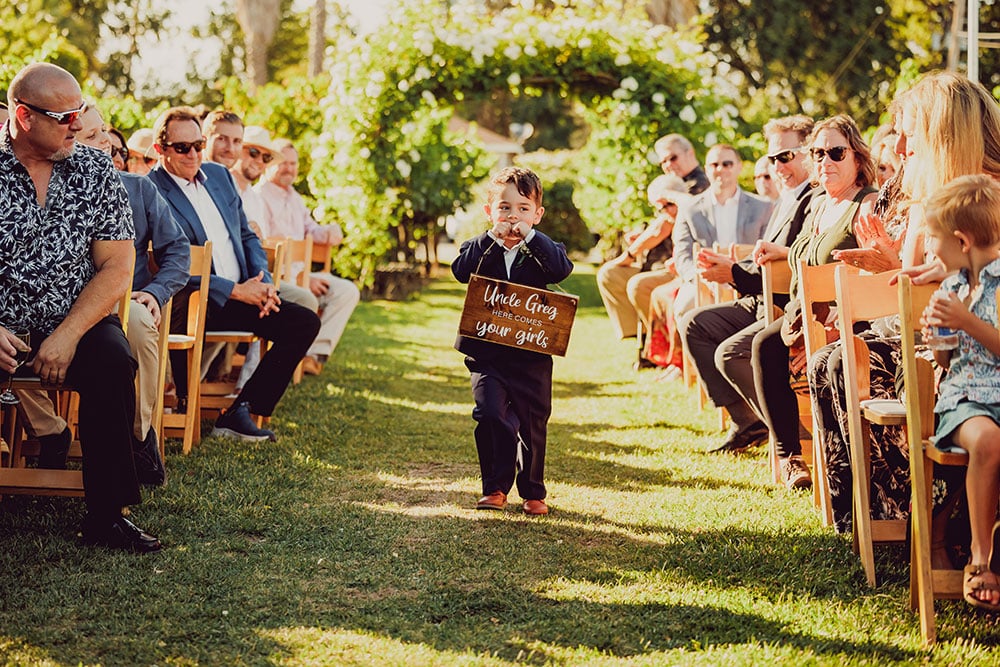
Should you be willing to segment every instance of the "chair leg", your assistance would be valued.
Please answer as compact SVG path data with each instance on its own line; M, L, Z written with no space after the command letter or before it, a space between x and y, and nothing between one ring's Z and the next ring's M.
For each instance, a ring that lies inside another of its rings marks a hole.
M187 403L185 416L182 449L183 454L189 454L195 441L195 429L200 427L200 398L201 384L199 375L194 371L197 354L193 348L188 350L187 356L189 369L188 376Z
M866 420L862 420L861 429L861 442L851 447L851 463L853 482L853 522L855 529L856 549L862 563L868 585L876 586L870 499L870 455L869 426Z
M814 501L820 513L823 525L827 527L833 525L832 506L832 501L829 486L828 468L825 456L825 445L822 435L822 430L815 425L816 416L812 415L814 423L812 445L814 463L813 467Z
M930 549L931 541L931 520L930 515L932 503L933 462L924 457L922 451L911 452L911 456L923 456L923 462L922 470L924 479L911 479L913 497L911 523L911 538L916 558L911 564L911 571L916 570L916 605L919 610L921 633L923 641L928 644L935 643L936 637L933 580ZM911 604L915 594L911 590Z

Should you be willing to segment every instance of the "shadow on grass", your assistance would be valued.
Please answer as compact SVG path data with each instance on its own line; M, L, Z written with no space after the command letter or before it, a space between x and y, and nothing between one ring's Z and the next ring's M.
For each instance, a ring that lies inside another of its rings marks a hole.
M313 627L365 631L444 651L490 653L512 660L530 649L538 663L548 658L545 647L588 648L624 658L661 650L759 642L794 646L820 655L877 654L889 660L911 660L917 655L886 643L789 632L786 621L725 609L726 591L748 585L771 600L782 595L851 598L851 591L818 587L807 577L749 581L763 571L783 572L836 567L829 538L758 534L752 531L690 532L656 528L655 539L628 537L638 528L575 512L559 512L545 522L524 518L514 513L457 512L458 516L412 515L412 509L468 503L468 494L391 487L374 476L340 473L331 485L375 489L364 503L338 496L324 499L322 473L303 465L298 475L313 478L313 484L302 484L306 508L272 507L262 514L232 502L233 488L219 483L220 503L213 522L205 514L205 493L178 498L166 553L141 559L90 549L78 549L17 520L10 527L41 547L33 554L21 547L8 556L24 559L3 578L5 637L16 638L60 663L91 662L95 655L92 640L66 641L75 627L90 635L120 634L109 662L153 662L176 656L203 662L279 662L288 656L281 643L262 637L266 629ZM15 615L9 601L23 591L61 591L59 610ZM703 605L680 601L673 589L685 580L712 594ZM579 597L612 595L619 585L630 602L597 602ZM35 501L18 499L10 508L23 518ZM280 457L276 472L296 472L291 456ZM594 591L574 593L561 590L561 581ZM66 536L74 527L56 522L56 533ZM678 598L677 602L647 601L646 597ZM393 498L390 506L378 507L382 495ZM45 501L55 509L71 501ZM110 573L112 581L94 584Z
M869 595L854 559L837 536L731 528L678 529L670 526L610 520L601 514L558 507L550 518L532 521L514 510L489 514L468 509L478 489L468 381L458 353L422 333L420 324L443 331L464 288L444 281L427 290L418 304L363 305L327 370L287 393L274 419L282 440L250 446L207 438L191 456L168 458L169 482L136 511L138 524L157 533L167 547L162 554L143 558L77 547L74 535L83 510L76 500L11 498L0 504L0 648L6 639L30 656L14 663L48 658L59 663L280 664L297 661L293 649L272 636L295 628L344 629L459 653L494 654L507 660L565 661L561 652L589 649L624 658L654 651L742 644L787 645L822 655L877 656L906 662L921 656L890 643L860 638L843 620L814 634L789 631L797 619L743 611L761 600L801 599L812 614L823 615L830 601L868 611ZM645 443L613 443L600 434L622 428L596 415L552 425L552 443L550 480L597 489L640 491L671 485L681 488L757 488L720 477L684 477L663 465L666 454ZM566 390L602 396L606 384L582 382ZM894 609L875 608L885 627L899 622ZM622 463L620 458L657 457L648 467ZM591 289L587 307L600 306ZM703 434L686 424L684 434Z

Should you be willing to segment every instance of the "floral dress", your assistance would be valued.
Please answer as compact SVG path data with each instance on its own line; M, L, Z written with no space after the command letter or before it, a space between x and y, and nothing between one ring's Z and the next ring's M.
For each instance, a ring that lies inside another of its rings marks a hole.
M853 477L850 466L848 419L840 345L839 340L818 350L809 361L808 378L812 405L827 467L833 519L836 530L841 533L852 532ZM905 429L900 426L886 426L870 424L871 483L870 494L872 518L878 520L908 519L911 496L909 478L909 453ZM901 343L898 333L891 333L893 328L898 329L898 318L885 318L890 321L873 322L873 328L858 335L869 348L870 380L870 399L896 399L901 369ZM933 492L935 511L964 512L964 505L956 507L957 496L964 487L964 468L936 466ZM906 233L906 219L901 214L886 225L886 232L896 241ZM957 549L961 550L965 531L958 529L956 537L949 537L949 543L958 543Z

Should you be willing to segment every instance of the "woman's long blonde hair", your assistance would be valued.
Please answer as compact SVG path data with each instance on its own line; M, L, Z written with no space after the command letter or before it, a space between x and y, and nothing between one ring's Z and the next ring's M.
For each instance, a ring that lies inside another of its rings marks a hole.
M906 138L915 158L908 161L904 170L903 189L914 201L924 200L942 185L961 175L985 173L1000 178L1000 106L983 86L958 73L941 71L927 74L904 93L900 101L904 115L910 115L915 120L911 135Z

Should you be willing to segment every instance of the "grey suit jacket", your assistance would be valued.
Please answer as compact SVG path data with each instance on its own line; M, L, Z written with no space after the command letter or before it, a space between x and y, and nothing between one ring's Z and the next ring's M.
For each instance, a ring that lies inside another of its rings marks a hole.
M679 211L672 235L676 272L684 281L693 282L697 272L694 251L695 243L704 248L710 248L718 239L713 210L714 194L710 188L697 197L690 205ZM746 192L741 189L738 191L737 228L737 243L753 244L762 237L770 217L772 202Z

